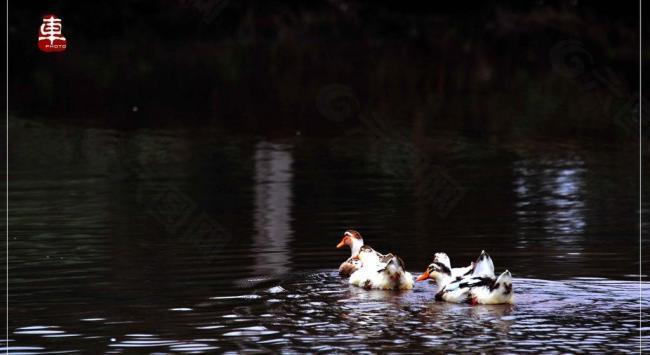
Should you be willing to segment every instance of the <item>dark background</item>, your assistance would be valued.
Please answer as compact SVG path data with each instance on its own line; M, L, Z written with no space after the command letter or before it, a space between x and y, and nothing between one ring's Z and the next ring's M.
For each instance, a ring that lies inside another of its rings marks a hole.
M10 114L59 122L73 120L81 125L125 128L171 126L209 126L272 135L301 134L330 136L360 124L360 118L373 112L425 135L434 131L493 141L536 138L635 143L627 116L634 107L638 85L638 3L634 1L483 1L479 2L385 1L96 1L90 2L50 1L45 11L42 2L14 2L9 5ZM46 11L61 16L69 48L60 54L41 53L36 46L38 28ZM334 119L323 120L319 100L332 101L331 107L339 111Z
M423 352L631 352L638 349L639 279L647 280L648 256L639 271L639 229L648 230L648 190L642 207L638 201L639 17L637 1L311 1L11 1L9 5L9 260L0 260L9 267L9 345L0 351L139 352L238 351L265 344L268 352L398 351ZM494 258L497 271L511 270L518 300L514 309L458 306L434 301L435 284L421 283L405 294L359 291L337 275L337 268L351 253L334 247L349 228L358 229L377 251L398 253L412 273L424 270L436 250L448 253L454 266L468 264L484 249ZM60 16L68 46L63 53L42 53L36 45L43 14Z

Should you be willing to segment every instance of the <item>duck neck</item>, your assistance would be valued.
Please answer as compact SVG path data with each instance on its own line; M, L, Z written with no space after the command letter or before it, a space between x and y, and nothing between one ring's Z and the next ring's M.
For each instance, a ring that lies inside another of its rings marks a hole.
M363 240L360 240L355 238L351 238L352 242L351 247L351 256L354 256L358 254L362 246L364 245Z

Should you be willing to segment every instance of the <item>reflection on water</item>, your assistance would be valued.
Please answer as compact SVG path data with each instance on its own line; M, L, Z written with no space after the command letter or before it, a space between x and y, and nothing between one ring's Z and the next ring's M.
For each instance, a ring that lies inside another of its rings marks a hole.
M514 163L515 189L518 199L517 205L519 209L516 214L522 220L539 218L544 224L543 228L549 233L558 233L570 236L578 236L584 231L585 223L583 194L585 169L581 166L585 164L579 160L566 161L560 160L545 163L541 165L528 161L519 161Z
M292 235L290 224L291 220L291 202L292 156L289 147L277 144L262 142L255 145L255 223L256 233L254 239L254 252L256 259L255 271L260 275L284 275L288 270L287 266L288 260L288 242Z
M544 151L518 155L497 153L477 160L451 156L444 167L467 191L461 202L443 219L431 204L414 201L411 180L385 173L364 143L337 141L337 149L331 149L331 142L302 139L279 142L226 139L217 135L188 132L124 132L55 128L12 121L10 196L10 352L14 353L88 353L257 351L367 351L518 352L638 352L639 317L638 248L636 161L616 152ZM509 269L515 277L516 306L474 306L433 302L434 285L424 283L407 292L366 291L351 287L336 275L335 268L349 253L333 248L346 228L359 228L369 244L381 251L397 251L412 272L422 271L435 251L445 250L456 265L469 262L485 247L493 257L498 270ZM205 215L230 235L205 257L206 244L185 242L196 232L187 225L196 216ZM161 210L178 218L179 223L169 224L157 216L159 191L173 191L181 197ZM127 165L136 160L139 168Z

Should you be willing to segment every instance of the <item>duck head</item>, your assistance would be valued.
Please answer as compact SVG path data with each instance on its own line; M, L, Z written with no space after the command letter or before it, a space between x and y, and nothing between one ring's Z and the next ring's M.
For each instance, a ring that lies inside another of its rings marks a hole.
M416 281L420 282L429 279L435 280L439 287L442 287L448 283L452 280L450 262L449 257L444 253L436 253L432 262L427 268L416 280Z
M434 263L442 264L445 267L451 270L451 266L450 259L446 253L443 252L439 252L434 254L433 264Z
M359 232L352 230L347 230L344 234L341 240L336 247L338 248L342 248L346 246L350 247L352 256L359 254L361 248L364 244L363 240Z

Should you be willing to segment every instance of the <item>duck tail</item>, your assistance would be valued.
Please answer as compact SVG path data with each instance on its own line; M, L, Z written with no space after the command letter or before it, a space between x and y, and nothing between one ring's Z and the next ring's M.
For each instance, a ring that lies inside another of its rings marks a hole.
M508 269L506 270L498 277L496 282L507 284L511 284L512 282L512 276Z
M496 281L499 285L499 286L502 291L503 295L508 295L512 298L512 277L511 273L507 270L506 270L498 277Z
M483 250L476 261L472 275L474 277L494 277L494 265L492 260L490 256Z

